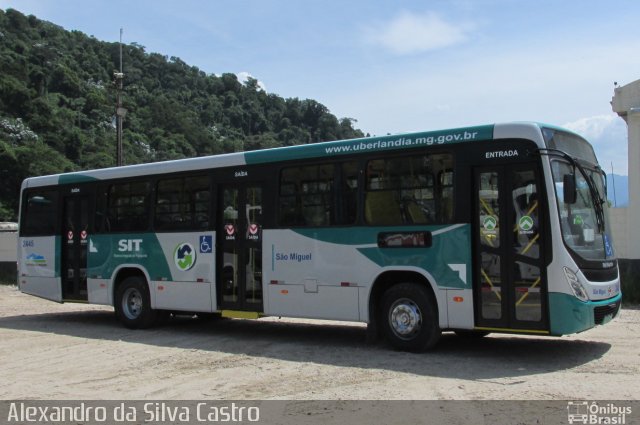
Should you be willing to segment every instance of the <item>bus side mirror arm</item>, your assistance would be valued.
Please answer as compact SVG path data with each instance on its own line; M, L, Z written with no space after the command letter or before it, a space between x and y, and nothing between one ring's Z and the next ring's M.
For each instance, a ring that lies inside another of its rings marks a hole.
M563 199L564 203L569 204L574 204L577 199L575 174L565 174L563 178Z

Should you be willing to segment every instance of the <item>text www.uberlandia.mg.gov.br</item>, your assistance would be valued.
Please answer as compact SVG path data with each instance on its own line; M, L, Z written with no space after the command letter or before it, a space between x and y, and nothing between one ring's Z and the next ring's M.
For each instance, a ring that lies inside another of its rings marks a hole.
M326 147L324 152L331 154L355 152L368 150L391 149L423 145L428 146L440 144L474 140L477 136L479 132L469 132L465 131L460 133L434 136L417 137L415 138L403 137L393 140L381 140L369 142L362 141L347 145Z

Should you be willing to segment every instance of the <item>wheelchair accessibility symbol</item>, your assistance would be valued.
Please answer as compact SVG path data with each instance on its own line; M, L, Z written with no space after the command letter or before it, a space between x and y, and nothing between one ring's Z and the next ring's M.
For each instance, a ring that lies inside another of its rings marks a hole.
M200 253L211 253L213 250L212 236L210 235L201 235L199 238L200 242L199 247Z

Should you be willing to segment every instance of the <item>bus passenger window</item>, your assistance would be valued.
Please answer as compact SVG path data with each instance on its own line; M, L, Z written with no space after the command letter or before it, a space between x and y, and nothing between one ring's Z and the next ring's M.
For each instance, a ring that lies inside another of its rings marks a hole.
M144 231L148 230L149 221L148 218L148 204L150 184L147 182L129 182L125 183L114 184L109 187L107 206L107 218L109 222L111 231Z
M334 168L332 164L288 168L281 171L280 180L280 203L279 224L286 226L323 226L335 224L335 202L332 195L334 186Z
M52 190L46 191L41 190L33 192L27 192L22 221L20 228L20 236L55 235L55 221L51 218L57 216L58 194L57 190Z
M341 212L339 215L338 224L352 224L356 222L357 218L358 183L359 168L357 162L350 162L342 164L341 185L339 193Z
M433 224L451 222L453 215L453 173L451 169L453 165L453 158L451 154L417 155L371 160L367 166L367 180L364 209L366 223L373 225L428 224ZM437 181L435 175L440 177Z
M444 170L439 173L440 179L440 183L439 187L440 191L439 197L440 201L440 221L445 222L453 222L453 206L454 202L453 195L453 170Z
M157 185L154 219L154 229L163 231L174 230L203 230L209 228L210 205L210 198L209 179L205 176L191 176L189 177L160 180Z

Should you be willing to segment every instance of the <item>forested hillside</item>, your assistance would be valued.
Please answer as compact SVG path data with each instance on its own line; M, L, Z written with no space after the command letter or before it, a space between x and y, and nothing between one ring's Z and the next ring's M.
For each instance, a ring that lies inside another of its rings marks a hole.
M0 10L0 181L0 221L16 219L19 184L25 177L69 171L114 166L116 137L114 116L116 93L113 74L119 67L119 44L100 41L77 31L67 31L58 26L11 9ZM123 46L124 68L123 105L128 111L124 124L123 140L125 164L137 163L356 137L363 135L350 118L338 119L323 105L313 100L286 99L259 89L256 79L241 84L235 74L211 75L174 57L146 52L143 46L133 43Z

